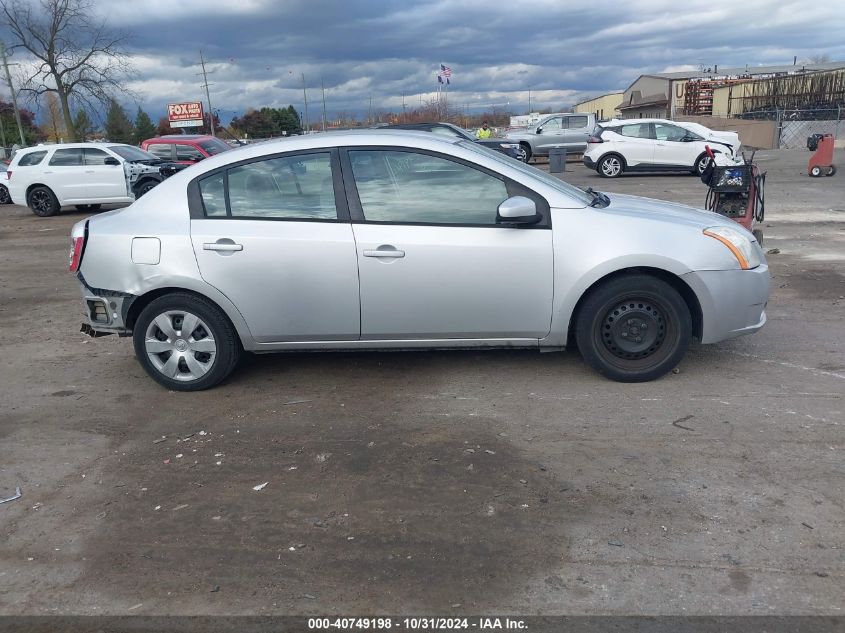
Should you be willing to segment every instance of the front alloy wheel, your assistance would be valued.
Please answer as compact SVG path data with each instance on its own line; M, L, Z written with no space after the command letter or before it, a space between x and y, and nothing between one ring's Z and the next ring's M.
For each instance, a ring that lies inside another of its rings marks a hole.
M609 178L619 177L623 170L622 160L617 156L611 155L602 158L599 162L598 167L598 171L601 176Z
M241 348L233 327L219 308L204 298L189 294L177 293L153 300L138 316L133 333L136 355L148 374L159 383L172 390L187 391L206 389L219 383L232 371L240 355Z
M641 382L655 379L672 370L682 358L690 342L692 327L690 312L684 300L672 286L662 280L645 275L626 275L612 280L600 286L587 297L579 311L576 323L576 338L582 357L598 372L614 380L624 382Z

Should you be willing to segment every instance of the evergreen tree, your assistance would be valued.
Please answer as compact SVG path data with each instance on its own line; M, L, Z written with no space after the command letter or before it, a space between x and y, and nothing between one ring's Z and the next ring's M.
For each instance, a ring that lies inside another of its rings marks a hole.
M76 113L73 124L76 136L79 141L85 141L93 134L93 125L85 110L80 110Z
M147 114L139 107L136 116L134 126L134 133L133 140L134 144L139 145L143 141L153 137L156 135L156 128Z
M108 110L105 125L105 131L107 139L112 142L123 143L133 143L134 127L122 106L114 100L111 100Z

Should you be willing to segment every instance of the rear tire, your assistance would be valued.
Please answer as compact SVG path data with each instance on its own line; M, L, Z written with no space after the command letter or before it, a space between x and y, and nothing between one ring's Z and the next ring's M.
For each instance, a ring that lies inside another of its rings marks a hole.
M763 230L758 228L752 231L752 233L756 240L758 244L762 247L763 245Z
M619 155L613 154L609 154L602 157L597 163L596 170L601 177L610 178L615 178L620 176L624 171L624 161Z
M39 186L32 189L27 196L27 204L34 214L40 217L47 217L55 215L60 212L60 206L56 197L48 187L43 186Z
M813 177L817 177L821 176L822 171L821 167L817 166L813 166L810 171L810 175Z
M205 298L186 293L174 293L157 298L144 308L136 320L133 330L133 341L137 358L149 375L162 386L175 391L195 391L207 389L220 383L232 372L240 357L242 350L236 331L220 308Z
M8 189L5 185L0 185L0 205L5 204L11 204L12 202Z
M661 377L677 366L688 348L692 332L692 321L689 309L682 297L671 285L655 277L639 274L618 276L602 284L587 296L576 317L575 336L578 347L585 361L600 374L618 382L645 382Z
M523 151L524 151L524 155L521 159L524 163L528 163L532 157L532 151L530 145L526 143L521 143L520 146Z
M836 171L836 169L835 165L831 165L825 175L829 177L835 175Z

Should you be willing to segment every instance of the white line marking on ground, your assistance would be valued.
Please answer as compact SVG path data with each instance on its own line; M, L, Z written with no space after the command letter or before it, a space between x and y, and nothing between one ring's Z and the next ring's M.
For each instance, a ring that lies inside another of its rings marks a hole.
M762 358L756 355L732 350L713 350L718 352L732 354L770 364L775 364L785 367L807 371L816 375L832 377L845 380L845 375L839 373L831 372L783 361Z

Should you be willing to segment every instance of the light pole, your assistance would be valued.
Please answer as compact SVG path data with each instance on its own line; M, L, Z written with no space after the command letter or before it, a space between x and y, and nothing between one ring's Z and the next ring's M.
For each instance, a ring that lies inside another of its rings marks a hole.
M528 113L530 116L531 110L531 88L529 85L528 92Z
M17 103L16 94L12 82L9 70L9 66L7 57L8 53L4 42L0 39L0 56L2 56L2 62L4 67L6 78L11 95L16 121L20 137L22 147L27 145L24 137L23 128Z

